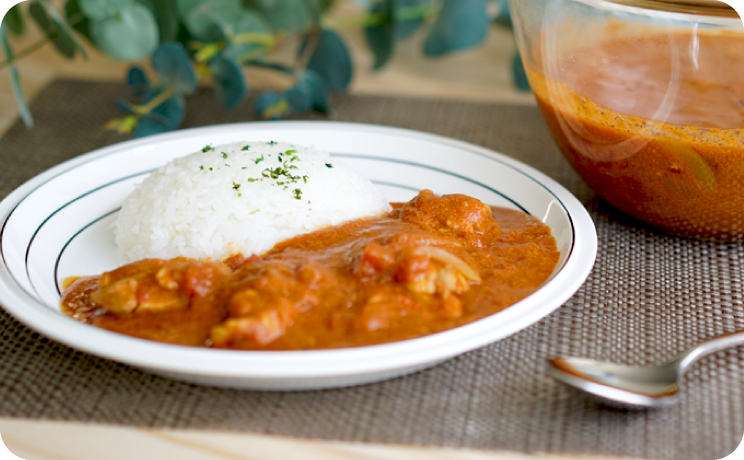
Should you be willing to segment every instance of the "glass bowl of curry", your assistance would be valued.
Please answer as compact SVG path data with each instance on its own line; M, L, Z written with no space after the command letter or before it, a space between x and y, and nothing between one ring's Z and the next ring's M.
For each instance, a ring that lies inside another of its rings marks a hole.
M670 1L662 0L523 0L510 2L519 48L532 90L549 128L563 155L598 196L618 209L668 233L694 238L734 241L744 241L744 109L744 28L736 11L723 2L704 0Z

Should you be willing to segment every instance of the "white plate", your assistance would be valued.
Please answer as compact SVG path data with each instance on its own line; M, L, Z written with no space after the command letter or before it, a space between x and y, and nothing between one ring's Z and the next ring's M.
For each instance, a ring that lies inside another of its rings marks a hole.
M368 125L326 122L266 122L226 125L180 131L105 147L56 166L23 185L0 203L0 255L0 304L14 316L40 333L79 350L175 378L200 384L259 389L299 389L322 388L368 383L421 369L511 335L543 318L567 300L582 284L593 265L597 246L594 225L581 203L558 183L534 169L508 157L471 144L419 132ZM175 157L190 153L209 143L215 145L244 140L285 140L326 150L375 182L391 201L406 201L426 187L438 194L462 193L477 197L485 203L520 209L543 220L552 230L561 253L560 262L550 280L526 299L496 314L464 326L422 338L381 345L339 350L272 352L229 351L169 345L116 334L74 321L59 311L59 284L67 276L96 274L119 265L113 240L112 222L123 199L149 172Z

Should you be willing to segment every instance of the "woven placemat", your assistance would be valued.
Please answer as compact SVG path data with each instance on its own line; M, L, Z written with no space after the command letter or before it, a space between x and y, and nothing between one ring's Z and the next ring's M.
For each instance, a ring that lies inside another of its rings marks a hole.
M744 431L744 349L721 352L699 362L689 374L678 405L664 410L631 412L600 407L552 381L544 371L545 359L556 354L580 355L639 365L660 361L707 337L744 328L742 268L744 245L702 242L663 235L597 201L558 153L536 108L407 98L336 95L330 119L384 124L427 131L468 141L506 153L545 172L563 184L586 204L597 226L600 248L595 268L582 288L561 308L541 322L509 338L417 374L361 387L326 391L281 393L240 391L196 386L174 381L81 353L37 335L0 310L0 416L20 417L159 427L232 430L334 440L418 444L533 452L596 454L653 458L709 460L725 457L737 447ZM113 107L114 98L126 96L122 85L59 80L47 87L32 104L37 126L31 131L17 122L0 141L0 198L42 170L82 153L126 138L103 129L104 121L122 115ZM207 90L190 99L186 127L253 119L250 101L233 111L224 111Z

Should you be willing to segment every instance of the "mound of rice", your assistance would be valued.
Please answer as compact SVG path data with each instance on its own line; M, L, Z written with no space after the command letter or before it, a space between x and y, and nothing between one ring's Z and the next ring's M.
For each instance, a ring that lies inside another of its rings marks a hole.
M389 203L371 182L325 152L284 142L262 142L241 142L217 146L206 146L200 151L170 162L146 178L125 200L118 216L115 237L121 258L126 263L146 258L171 258L179 256L220 259L239 253L246 255L264 253L278 242L297 235L358 218L383 214L390 210Z

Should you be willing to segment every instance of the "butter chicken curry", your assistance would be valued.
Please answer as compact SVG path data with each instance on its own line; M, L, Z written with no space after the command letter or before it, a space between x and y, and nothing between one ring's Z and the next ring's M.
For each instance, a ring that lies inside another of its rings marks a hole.
M182 258L167 260L145 259L96 276L77 279L63 293L62 310L74 318L105 329L147 339L185 345L248 350L295 350L362 346L419 337L462 325L495 313L529 295L549 278L560 256L549 228L537 219L515 210L493 208L465 195L436 196L426 189L408 203L396 205L387 216L361 219L286 240L262 256L234 256L221 263Z

